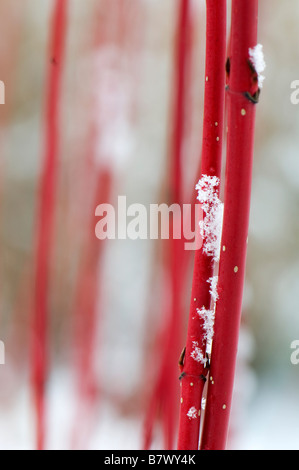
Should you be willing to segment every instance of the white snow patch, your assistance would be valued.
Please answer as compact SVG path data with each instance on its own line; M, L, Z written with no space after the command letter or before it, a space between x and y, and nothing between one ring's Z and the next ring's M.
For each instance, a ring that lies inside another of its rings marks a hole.
M213 301L216 303L219 297L217 289L218 281L218 276L214 276L210 278L209 278L207 282L210 284L210 293Z
M219 262L220 252L220 246L222 230L223 212L223 204L218 197L218 189L220 182L219 178L215 176L214 177L203 175L196 186L198 193L197 199L201 203L202 208L205 213L203 220L199 222L200 231L203 241L203 250L208 256L212 256L215 262Z
M193 341L193 351L191 352L191 356L195 361L200 363L204 365L205 367L207 360L204 354L200 348L198 343L197 341Z
M249 52L250 60L251 60L258 75L258 84L259 88L262 88L265 77L261 74L265 71L266 65L263 52L263 47L261 44L257 44L252 50L250 47Z
M187 414L187 415L191 421L192 418L193 419L197 419L198 415L198 411L194 406L190 408Z
M204 320L204 325L203 327L205 332L204 335L204 340L206 340L208 344L211 344L214 335L214 331L215 311L213 310L209 310L204 307L200 308L202 309L197 309L197 312L200 317Z

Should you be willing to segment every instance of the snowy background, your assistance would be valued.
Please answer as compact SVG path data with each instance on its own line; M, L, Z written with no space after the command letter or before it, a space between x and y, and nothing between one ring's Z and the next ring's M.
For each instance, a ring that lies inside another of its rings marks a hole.
M98 153L114 155L109 162L116 177L114 197L126 195L129 204L136 202L147 205L162 200L167 176L167 154L172 85L172 66L176 15L175 0L125 0L129 18L123 47L108 42L97 49L92 47L91 27L98 5L104 20L106 6L117 0L71 0L62 107L62 135L55 245L51 275L51 368L48 386L48 426L47 447L51 449L69 449L72 432L76 407L70 346L71 311L74 282L78 266L78 249L85 226L81 218L88 200L82 178L82 161L86 158L91 102L99 100L97 117L106 137L98 142ZM247 273L230 445L233 449L299 449L299 367L291 364L291 342L299 338L299 136L299 106L291 104L291 82L299 79L298 1L261 0L260 5L259 42L263 45L266 63L265 79L258 111ZM6 347L6 365L0 367L0 449L30 449L34 447L34 418L29 377L29 352L33 249L37 188L42 151L43 114L45 101L46 59L52 0L0 0L0 79L6 83L6 105L0 109L1 193L1 247L0 251L1 337ZM101 265L102 281L96 361L100 395L94 415L95 421L88 447L98 449L139 449L141 445L144 407L141 392L145 388L143 370L155 335L159 331L160 289L150 293L154 307L149 318L148 300L157 248L154 241L115 240L107 243ZM194 42L188 137L185 144L185 157L191 176L200 151L203 97L205 12L202 0L193 0ZM91 77L100 75L98 89L93 91ZM109 96L105 75L116 84ZM154 445L159 448L161 438L157 429ZM186 295L186 316L189 301Z

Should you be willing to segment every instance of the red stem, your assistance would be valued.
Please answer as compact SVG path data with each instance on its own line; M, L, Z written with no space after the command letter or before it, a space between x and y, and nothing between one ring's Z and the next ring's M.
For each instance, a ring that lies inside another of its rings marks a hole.
M175 101L174 120L172 143L172 159L173 163L172 167L173 195L172 193L173 202L182 203L182 162L183 146L185 131L185 113L187 82L187 69L190 56L190 0L181 0L179 10L178 29L178 33L176 49L175 80L176 97Z
M103 241L99 241L94 234L94 215L90 221L90 229L87 235L87 239L79 272L77 282L74 311L75 317L75 342L76 349L75 353L77 374L78 406L78 411L76 414L76 421L72 438L73 438L73 448L85 448L89 437L92 426L92 417L96 400L98 396L98 389L97 376L95 368L95 347L97 327L99 319L98 308L101 299L102 271L98 272L98 268L101 264L103 260L103 256L106 245ZM98 204L109 203L111 196L111 192L113 179L110 168L99 170L98 180L92 207L94 209ZM99 311L101 314L101 307Z
M145 427L144 448L149 448L151 441L154 422L153 415L157 409L162 408L162 419L165 449L173 449L175 441L176 418L177 414L176 409L179 393L176 374L177 370L176 363L180 353L183 322L181 306L184 285L186 262L186 252L184 252L184 240L171 239L170 241L166 267L171 287L171 300L169 309L166 313L167 322L164 326L161 365L153 392L150 401L150 405L147 412ZM178 17L174 72L174 96L173 125L170 146L170 193L171 203L183 204L183 186L182 169L183 147L186 128L185 122L186 100L188 81L188 70L190 63L190 0L180 0L178 11Z
M258 0L247 2L243 0L232 0L232 20L230 68L228 99L228 133L226 179L224 207L224 214L218 286L219 299L216 308L215 330L213 345L207 403L201 449L223 450L226 446L233 389L240 321L245 269L250 203L254 138L255 106L243 93L248 92L252 95L257 91L256 77L248 63L249 55L249 49L256 45L257 37Z
M197 309L204 307L209 310L211 301L210 288L207 281L213 274L214 263L213 258L204 253L203 248L196 251L194 269L191 301L187 337L185 360L182 370L183 375L181 379L181 400L178 445L178 450L198 450L199 442L200 416L199 418L204 381L201 377L208 375L204 364L195 361L191 355L194 348L194 341L198 344L205 355L205 348L203 322L197 314ZM201 175L214 176L220 178L224 117L226 34L226 0L218 0L216 5L213 0L207 0L206 5L207 16L206 39L206 73L203 136ZM196 410L194 418L190 417L189 410Z
M42 169L40 193L40 204L37 222L37 236L35 282L35 301L33 323L32 377L37 419L37 449L44 449L45 433L45 384L47 375L48 359L47 344L48 310L48 294L50 259L50 250L52 241L55 207L55 191L57 175L59 134L59 125L58 121L61 83L63 64L63 58L65 42L67 0L55 0L54 15L51 30L51 44L49 60L49 75L46 118L45 153Z

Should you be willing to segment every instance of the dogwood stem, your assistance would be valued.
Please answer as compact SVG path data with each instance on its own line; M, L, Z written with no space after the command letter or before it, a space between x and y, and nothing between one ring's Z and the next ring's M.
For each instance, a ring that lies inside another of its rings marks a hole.
M41 450L44 448L45 434L45 384L47 376L48 360L47 342L48 320L48 300L49 274L55 207L55 192L57 177L59 133L59 112L61 81L62 76L66 29L67 0L55 0L54 13L51 34L51 42L49 62L45 143L45 153L42 167L39 208L37 223L37 236L35 278L35 298L33 322L32 359L32 376L37 424L37 448Z
M178 444L178 450L197 450L199 445L200 417L202 394L208 370L206 358L206 334L204 318L199 315L198 311L209 311L211 303L210 287L208 281L213 275L215 255L205 250L207 240L203 237L203 247L196 251L194 269L186 348L185 357L181 364L181 399ZM206 5L207 18L206 23L206 70L203 137L201 171L202 177L209 181L217 181L211 193L217 198L221 168L221 159L223 136L224 114L225 76L226 35L226 0L207 0ZM213 210L213 201L209 209Z
M217 302L207 401L201 449L222 450L226 447L233 390L244 281L249 218L252 170L256 102L259 94L257 74L250 60L250 49L256 46L257 36L258 0L232 0L232 23L230 53L227 70L229 75L227 91L228 115L227 159L224 204L224 214L219 272L218 289L219 298Z

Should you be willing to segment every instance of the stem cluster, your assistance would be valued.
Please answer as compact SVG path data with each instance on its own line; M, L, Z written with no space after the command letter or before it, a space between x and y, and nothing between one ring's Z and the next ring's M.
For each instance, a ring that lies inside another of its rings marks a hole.
M206 0L207 17L206 46L206 76L201 183L205 178L205 182L221 177L222 149L226 88L227 118L227 134L226 165L224 187L224 209L222 231L219 249L220 256L219 267L216 263L215 254L205 250L205 233L203 233L203 247L196 252L187 338L185 360L181 368L181 401L178 449L202 449L221 450L226 448L233 388L244 284L249 218L254 136L255 108L259 93L257 75L250 58L250 49L256 46L257 34L258 0L247 2L243 0L232 0L232 22L229 55L226 59L226 0ZM215 319L211 352L207 348L205 325L205 317L197 312L210 310L212 305L214 309ZM215 275L215 269L218 269L217 295L213 297L207 281ZM203 393L206 399L204 418L200 415ZM209 218L209 207L205 212L204 218ZM215 198L210 198L211 208L215 203ZM227 74L225 87L225 69ZM203 196L199 202L204 203ZM220 189L215 187L216 193Z

